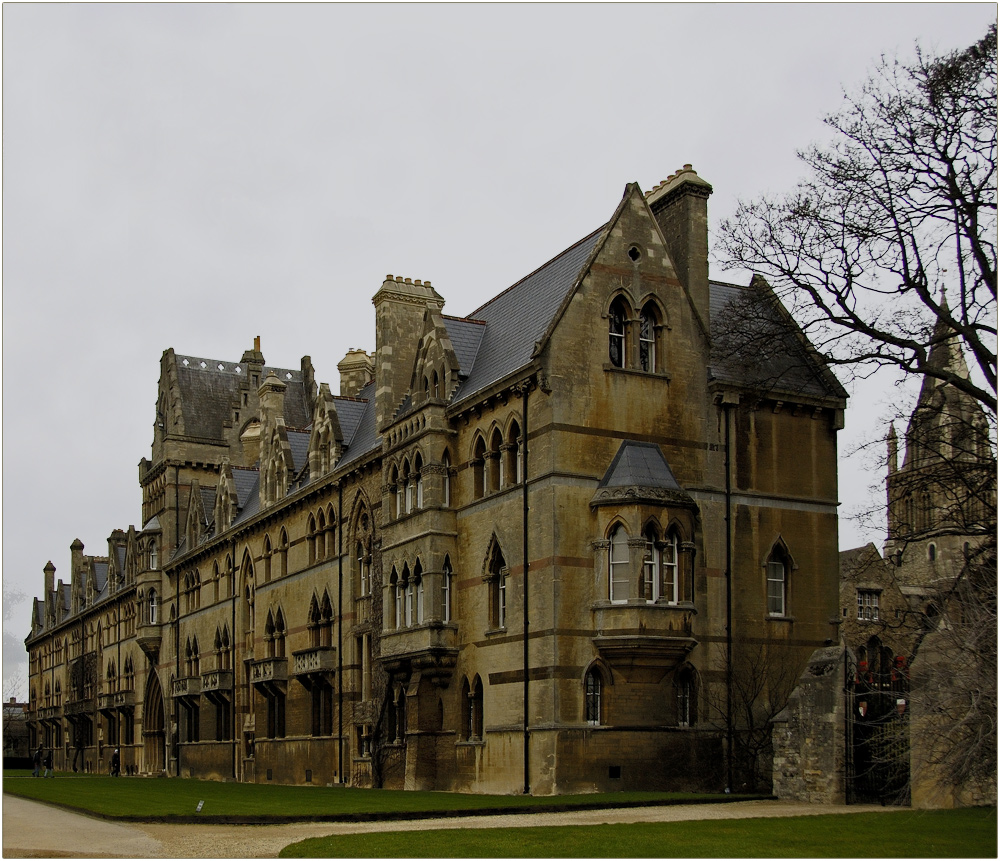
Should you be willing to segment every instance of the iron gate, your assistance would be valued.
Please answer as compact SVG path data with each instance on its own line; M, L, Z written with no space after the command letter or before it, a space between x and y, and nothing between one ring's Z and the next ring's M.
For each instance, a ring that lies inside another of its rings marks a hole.
M910 802L909 687L906 668L901 659L876 652L872 660L853 660L849 654L845 655L846 741L846 803L879 803L885 805L909 806Z

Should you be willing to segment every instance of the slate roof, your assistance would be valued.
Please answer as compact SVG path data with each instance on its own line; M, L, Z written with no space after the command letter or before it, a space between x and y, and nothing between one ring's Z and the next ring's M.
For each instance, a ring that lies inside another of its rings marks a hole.
M455 394L453 401L457 401L486 387L529 362L536 344L543 336L566 296L575 284L584 264L593 250L603 230L603 226L576 243L558 256L469 315L473 319L485 322L486 326L467 377Z
M475 359L486 330L486 325L482 321L443 316L443 320L460 366L460 376L467 377Z
M613 504L649 502L655 504L671 503L691 507L696 507L689 494L681 488L659 446L653 443L630 440L624 440L598 485L590 505L596 506Z
M370 381L358 394L358 398L365 401L348 401L337 399L336 406L346 449L337 467L359 459L367 453L381 446L381 437L376 434L374 414L374 382ZM349 408L342 412L343 407Z
M673 490L681 489L674 476L670 467L658 445L652 443L629 440L624 440L607 471L599 483L597 487L630 487L659 488Z
M107 596L108 578L109 563L105 560L95 560L93 566L95 581L95 590L96 596L95 601Z
M240 383L246 379L247 368L244 364L177 355L176 362L178 385L181 391L181 402L186 435L219 440L224 438L223 424L231 418L234 405L237 401ZM307 395L301 372L265 366L263 370L263 378L273 371L278 378L287 385L284 404L285 423L290 427L305 428L311 421Z
M771 304L759 301L760 293L751 288L710 280L709 306L712 336L712 352L709 378L730 384L822 398L846 398L847 394L835 378L806 347L794 323Z

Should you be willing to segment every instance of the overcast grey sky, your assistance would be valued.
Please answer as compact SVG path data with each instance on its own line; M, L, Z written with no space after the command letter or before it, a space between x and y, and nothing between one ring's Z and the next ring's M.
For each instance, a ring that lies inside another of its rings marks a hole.
M912 56L914 42L941 52L970 45L996 20L996 4L690 5L406 5L251 4L83 5L5 3L3 9L3 586L33 596L41 594L46 560L68 581L69 544L80 537L88 553L103 554L111 529L141 524L137 463L150 452L160 354L168 347L195 356L236 361L259 334L268 364L293 368L309 353L320 379L338 390L337 364L349 347L374 348L373 296L387 273L431 280L451 314L465 315L610 218L629 180L648 189L688 161L715 187L709 204L712 228L733 211L736 199L790 189L801 173L794 151L826 136L820 118L839 107L842 87L858 83L881 52ZM889 403L900 398L858 391L841 438L841 452L878 433ZM843 460L840 495L847 515L866 502L871 476L857 458ZM27 600L4 621L4 676L13 671L31 622ZM883 538L843 520L841 547ZM714 268L714 278L739 278Z

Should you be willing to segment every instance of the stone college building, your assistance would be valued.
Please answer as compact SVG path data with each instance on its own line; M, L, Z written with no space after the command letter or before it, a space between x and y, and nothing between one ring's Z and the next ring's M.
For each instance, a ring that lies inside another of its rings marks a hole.
M726 354L726 315L748 291L770 294L762 281L743 288L709 280L707 205L712 188L687 165L647 194L631 183L609 221L466 317L449 316L431 282L389 276L375 294L375 352L349 351L339 365L339 390L319 382L308 355L292 370L267 366L258 341L237 361L162 354L150 459L140 460L141 529L114 530L98 556L73 541L66 580L48 563L29 635L31 742L54 751L56 768L105 772L116 748L125 773L262 782L546 794L621 789L718 790L745 785L733 758L744 732L731 693L741 655L764 656L762 684L771 666L799 673L813 650L838 641L837 438L847 397L779 304L771 302L763 362L771 379L765 395Z

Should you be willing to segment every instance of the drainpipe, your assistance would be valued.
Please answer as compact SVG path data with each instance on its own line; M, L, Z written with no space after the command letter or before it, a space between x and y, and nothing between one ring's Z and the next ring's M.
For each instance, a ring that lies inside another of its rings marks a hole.
M230 698L231 727L232 741L232 775L234 780L238 779L239 732L237 726L236 694L237 690L237 679L235 670L237 649L236 626L236 608L237 594L234 588L231 600L231 634L230 671L233 675L233 683Z
M177 752L177 772L175 776L180 777L181 769L181 745L178 737L180 733L179 723L180 704L178 699L174 696L171 688L170 695L172 702L172 709L173 721L176 727L172 740ZM179 661L179 626L180 614L178 609L174 616L173 626L174 630L175 660L175 679L180 678ZM179 607L179 601L175 595L176 607Z
M523 597L523 761L524 795L530 794L529 764L529 640L529 591L528 514L529 510L528 497L528 396L530 381L522 386L522 430L524 442L521 450L522 466L522 543Z
M727 791L731 791L733 783L733 725L732 716L733 670L732 658L733 644L732 619L732 505L731 460L731 403L726 403L724 394L722 404L725 423L725 510L726 536L726 719L727 751Z
M231 730L233 737L232 748L233 774L234 780L239 778L238 768L240 733L237 726L237 709L236 704L237 684L236 671L237 637L236 618L239 593L235 581L235 558L236 546L235 539L231 539L231 569L228 573L231 586L231 627L231 671L233 675L233 686L230 705L231 715Z
M338 659L337 681L338 687L338 778L340 783L344 784L343 759L343 631L343 527L344 523L343 512L343 490L342 483L338 481L338 606L339 610L337 655Z

